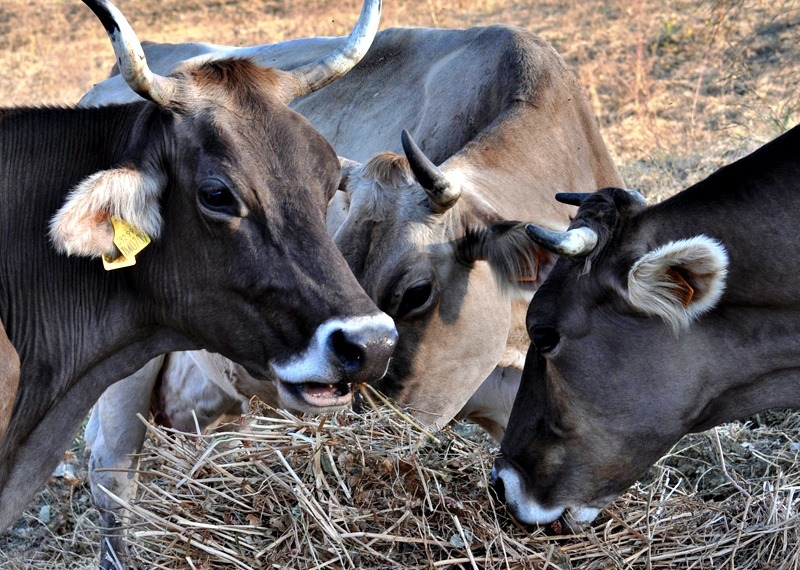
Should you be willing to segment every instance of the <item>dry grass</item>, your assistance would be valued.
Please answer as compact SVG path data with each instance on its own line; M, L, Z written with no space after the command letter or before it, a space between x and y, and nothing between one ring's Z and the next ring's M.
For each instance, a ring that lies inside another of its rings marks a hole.
M482 439L459 436L463 429L444 431L435 444L392 415L374 414L362 419L343 413L326 420L256 420L250 445L234 446L242 434L190 438L153 429L146 451L137 525L136 553L153 568L157 555L170 568L236 568L200 546L232 550L237 561L250 560L273 544L252 567L305 567L331 560L331 568L407 565L429 568L436 563L485 568L798 568L800 421L792 414L769 414L686 438L641 483L607 509L587 533L570 538L517 528L489 498L485 479L492 458ZM596 113L603 134L629 186L641 189L652 202L670 195L793 126L800 116L800 0L538 0L531 3L508 0L385 0L383 26L400 25L459 27L504 22L523 26L546 37L576 70ZM99 23L78 0L42 0L34 6L21 0L4 0L0 6L0 93L4 105L71 104L108 72L113 55ZM167 5L153 0L126 0L118 3L144 40L254 44L302 36L346 33L358 13L359 1L263 0L175 0ZM97 555L97 516L90 503L80 440L65 461L76 475L55 477L15 526L0 536L0 569L73 569L94 567ZM175 484L196 465L201 465L179 488ZM203 485L220 493L206 494Z
M129 547L142 568L340 568L676 568L798 568L800 474L796 436L800 424L795 417L773 427L734 424L685 441L651 471L651 481L639 485L619 499L585 532L570 536L553 535L552 529L526 529L514 524L492 499L489 480L492 456L481 442L447 429L433 438L389 412L379 411L359 416L349 412L316 418L254 416L247 428L198 437L149 426L151 442L143 455L137 503L125 506L131 515Z

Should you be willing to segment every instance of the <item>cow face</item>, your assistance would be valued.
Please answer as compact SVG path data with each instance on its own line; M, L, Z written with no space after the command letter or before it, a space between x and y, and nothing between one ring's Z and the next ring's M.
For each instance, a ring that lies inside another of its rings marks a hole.
M328 209L328 229L360 283L377 305L395 319L400 340L386 376L375 385L383 392L411 408L419 419L430 425L444 425L458 413L488 375L504 359L505 341L511 332L511 296L522 306L549 268L552 256L528 240L522 224L500 220L481 213L486 209L479 199L469 194L460 195L457 171L446 174L432 170L421 172L409 136L404 141L408 158L391 153L377 154L363 166L343 161L343 192L338 192Z
M527 325L532 341L520 386L493 475L515 517L526 523L547 523L567 514L579 522L591 521L601 509L640 476L683 435L702 423L712 388L702 381L713 366L708 335L692 322L716 305L724 287L727 257L721 244L702 235L661 245L639 226L643 202L624 190L608 189L585 198L571 228L587 233L597 245L559 260L529 306Z
M154 242L140 254L135 268L117 270L130 273L138 295L151 300L145 317L179 331L192 343L226 355L260 378L276 376L285 400L296 401L295 408L326 406L349 392L348 381L371 381L382 376L396 339L394 325L363 293L325 231L324 210L339 181L339 163L331 147L306 120L286 106L284 76L242 60L224 60L186 67L172 76L176 86L168 109L152 109L142 132L133 135L122 166L90 176L74 190L51 224L51 237L58 248L70 254L117 257L109 216L116 215L150 235Z

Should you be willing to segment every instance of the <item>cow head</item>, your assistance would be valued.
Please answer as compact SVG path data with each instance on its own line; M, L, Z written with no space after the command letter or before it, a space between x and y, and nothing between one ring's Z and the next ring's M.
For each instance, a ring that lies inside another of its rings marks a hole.
M549 523L566 513L579 522L591 521L605 505L635 481L683 435L703 424L714 387L703 380L713 367L708 331L695 321L716 318L707 314L719 301L725 285L728 260L724 246L703 234L665 242L643 221L648 210L639 194L617 189L605 189L583 199L578 213L567 233L547 232L533 225L528 228L533 240L562 256L530 303L526 324L532 340L521 383L493 473L496 486L501 487L509 507L518 519L527 523Z
M481 198L462 189L467 170L462 168L438 168L429 161L405 131L402 137L405 156L388 153L375 154L365 165L343 160L341 189L328 208L328 230L362 286L379 307L394 318L401 338L386 376L376 385L382 392L411 407L417 416L429 425L443 425L452 420L504 356L504 347L511 325L509 295L525 305L552 263L553 256L527 238L523 224L498 218Z
M330 145L304 118L287 107L287 102L322 86L347 71L367 48L359 45L292 72L261 68L244 59L185 63L167 78L151 73L132 29L111 3L87 1L106 27L117 55L121 73L135 91L155 104L133 104L140 116L136 133L120 133L123 158L116 167L93 174L76 186L51 222L51 238L56 248L70 255L117 258L120 252L110 220L114 215L153 239L133 269L124 269L138 298L150 299L150 306L134 308L154 324L165 326L185 336L191 345L208 348L237 361L259 378L277 376L282 397L299 409L329 406L349 393L348 383L375 380L384 373L397 336L390 318L378 311L356 282L325 230L325 208L340 179L339 162Z

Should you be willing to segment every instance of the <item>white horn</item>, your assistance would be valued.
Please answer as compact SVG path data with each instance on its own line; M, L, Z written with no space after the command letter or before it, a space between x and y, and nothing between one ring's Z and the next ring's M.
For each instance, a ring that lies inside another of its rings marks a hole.
M100 20L106 30L117 58L118 66L121 74L130 87L139 95L154 102L161 107L167 107L172 103L175 90L175 80L155 74L149 68L142 47L135 33L120 11L112 4L106 0L82 0L91 9Z
M327 85L350 71L366 54L378 30L382 5L382 0L365 0L358 20L354 28L344 44L324 57L316 61L297 68L290 72L295 80L297 87L292 96L298 98L313 92Z
M587 227L582 227L571 229L565 232L556 231L540 227L534 224L526 224L525 231L534 242L549 251L567 257L576 257L588 255L597 244L598 237L595 231Z

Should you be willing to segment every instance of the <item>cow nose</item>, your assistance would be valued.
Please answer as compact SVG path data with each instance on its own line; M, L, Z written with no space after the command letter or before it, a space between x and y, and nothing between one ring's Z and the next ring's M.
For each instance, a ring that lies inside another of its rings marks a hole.
M375 381L382 377L388 368L389 360L393 353L398 340L398 334L393 322L388 316L382 314L376 318L367 320L357 319L342 322L341 327L331 333L330 340L330 349L350 381L358 383Z

